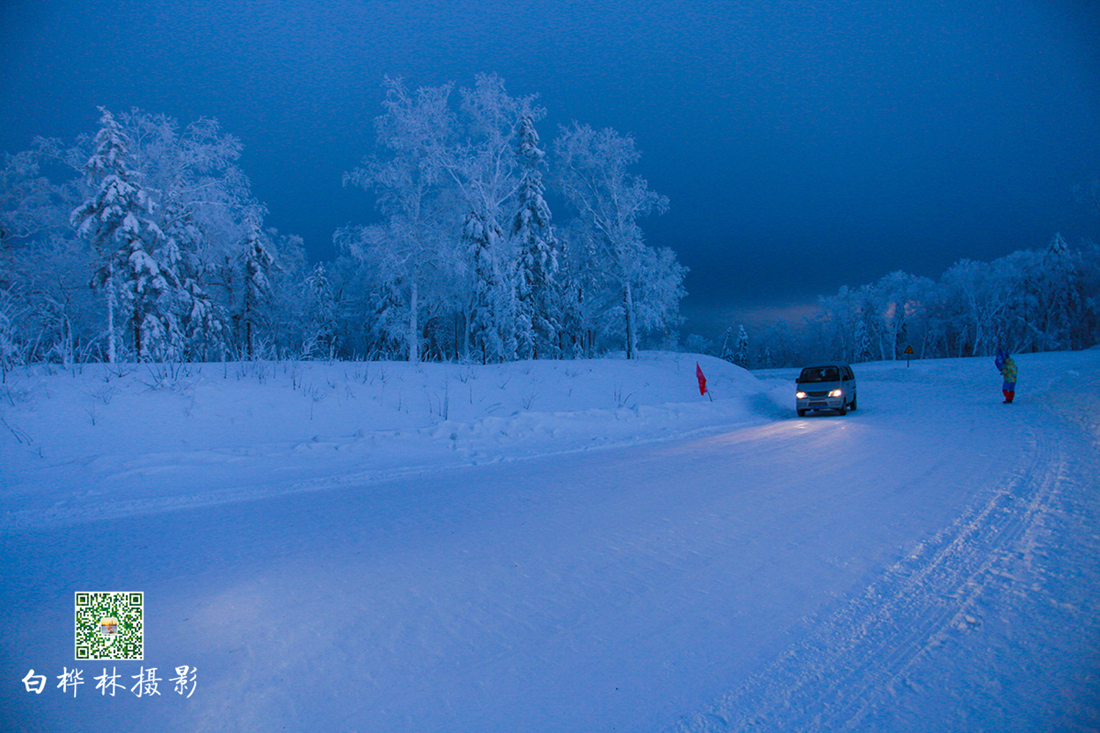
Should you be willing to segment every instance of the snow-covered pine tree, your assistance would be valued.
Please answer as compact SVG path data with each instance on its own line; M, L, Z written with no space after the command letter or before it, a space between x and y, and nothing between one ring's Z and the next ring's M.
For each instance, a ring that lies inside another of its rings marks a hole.
M542 176L545 154L540 147L533 114L524 114L517 125L517 154L521 170L520 186L517 195L517 211L513 220L512 233L519 255L517 285L518 294L517 335L519 357L524 358L553 357L559 355L558 336L561 326L561 300L555 276L558 270L558 244L551 226L551 214L544 197L545 189Z
M137 358L165 358L179 346L180 333L172 307L172 290L179 287L178 273L179 251L151 219L154 203L139 182L140 174L131 166L130 141L110 112L101 107L100 129L94 139L94 151L85 166L85 173L93 195L71 213L71 222L82 236L88 237L99 255L100 263L93 278L93 285L104 292L107 303L108 360L114 363L118 354L115 327L116 312L130 322Z
M515 358L515 340L513 335L510 341L506 338L513 324L502 322L499 316L505 305L501 295L507 294L511 283L496 261L496 254L500 251L503 235L497 222L478 212L469 212L463 230L463 247L473 264L473 279L467 332L471 353L484 363L501 361Z
M333 357L337 344L338 314L337 298L323 263L318 263L307 277L304 284L307 308L308 325L304 333L302 352L303 357L312 356L315 352L324 357Z
M176 197L170 195L160 209L160 228L166 239L166 250L172 252L177 262L176 271L179 287L172 292L173 308L187 358L203 361L212 356L223 356L226 346L226 330L224 324L224 311L214 303L205 283L207 267L200 254L204 243L201 229L194 220L191 211Z
M734 363L743 368L747 369L749 365L749 353L748 336L745 328L742 323L739 328Z
M175 312L183 334L188 358L203 360L224 355L229 346L228 310L233 306L232 300L218 301L211 277L216 271L215 262L234 259L247 230L246 222L262 215L263 208L252 199L248 180L235 164L242 150L240 140L221 132L216 120L200 119L180 130L177 121L163 114L151 114L136 109L119 116L120 122L133 143L131 155L142 176L142 186L156 205L152 218L179 253L178 274L180 286L175 294Z
M733 337L732 326L729 326L724 333L719 354L720 358L732 363L735 361L735 355L733 347Z
M591 294L597 292L599 277L593 266L593 257L587 229L574 220L558 238L558 273L556 277L559 320L557 351L562 357L576 358L595 355L594 344L595 323L598 309L593 306Z
M272 289L271 274L275 267L275 259L270 249L265 235L256 221L250 221L248 231L241 252L241 267L245 281L240 318L241 338L248 358L253 359L254 347L260 325L265 322L270 305Z

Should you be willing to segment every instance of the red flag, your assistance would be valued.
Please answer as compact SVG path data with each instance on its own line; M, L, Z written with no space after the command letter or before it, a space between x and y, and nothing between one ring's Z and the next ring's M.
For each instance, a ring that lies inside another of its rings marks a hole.
M706 379L697 361L696 370L696 374L699 386L701 396L707 392L706 385Z

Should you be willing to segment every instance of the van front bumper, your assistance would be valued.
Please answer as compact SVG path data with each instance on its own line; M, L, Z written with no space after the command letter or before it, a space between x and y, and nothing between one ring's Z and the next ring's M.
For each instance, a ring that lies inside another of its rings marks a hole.
M844 404L845 398L843 396L832 398L814 398L796 399L797 410L820 410L824 409L833 410L839 410Z

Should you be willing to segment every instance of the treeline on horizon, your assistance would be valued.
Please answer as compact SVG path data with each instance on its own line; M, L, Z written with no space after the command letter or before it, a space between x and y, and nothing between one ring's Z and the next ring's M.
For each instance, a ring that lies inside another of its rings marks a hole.
M842 287L837 294L819 297L816 314L795 328L782 319L758 334L750 334L743 325L729 327L718 344L689 336L688 349L712 354L747 368L788 367L819 359L842 359L851 363L905 359L908 348L916 359L992 355L1000 347L1012 353L1085 349L1100 343L1100 248L1090 241L1073 248L1057 233L1044 250L1020 250L991 262L960 260L936 281L899 270L858 288Z

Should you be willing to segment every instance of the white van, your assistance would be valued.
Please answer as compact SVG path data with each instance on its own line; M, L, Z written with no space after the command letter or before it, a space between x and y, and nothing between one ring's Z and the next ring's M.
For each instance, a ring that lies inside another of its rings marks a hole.
M845 415L849 409L854 411L857 406L856 380L850 366L844 362L823 362L804 367L797 379L796 404L797 414L801 417L811 410L835 410L841 415Z

